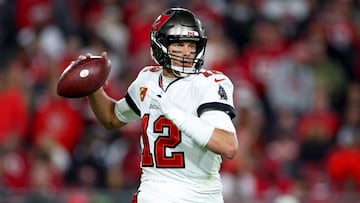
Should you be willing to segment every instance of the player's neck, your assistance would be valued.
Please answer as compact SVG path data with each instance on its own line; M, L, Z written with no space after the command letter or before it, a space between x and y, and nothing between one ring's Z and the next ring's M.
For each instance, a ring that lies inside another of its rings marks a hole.
M163 70L162 74L164 77L173 78L177 78L177 76L171 71L165 68L163 68Z
M173 82L176 80L177 80L178 77L174 76L176 77L172 77L170 74L170 77L164 73L166 72L164 70L162 74L159 78L159 83L161 88L165 91L166 91L167 87Z

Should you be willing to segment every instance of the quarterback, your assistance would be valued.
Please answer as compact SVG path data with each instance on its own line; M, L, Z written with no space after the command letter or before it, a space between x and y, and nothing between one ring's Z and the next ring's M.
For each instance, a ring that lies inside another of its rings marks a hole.
M141 182L138 189L133 198L133 202L144 203L156 203L223 202L221 181L219 171L222 157L232 159L236 154L238 146L235 128L231 119L235 116L233 102L233 85L229 78L220 72L202 69L207 38L200 21L193 13L186 9L180 8L172 8L165 11L155 20L150 31L151 51L152 58L160 66L148 66L143 68L128 88L125 97L117 101L109 97L102 88L88 96L89 103L97 119L107 128L113 130L121 127L131 122L141 118L142 126L142 133L140 143L142 151L140 164L142 169ZM92 56L88 53L85 57L80 55L79 59ZM101 56L107 58L106 51Z

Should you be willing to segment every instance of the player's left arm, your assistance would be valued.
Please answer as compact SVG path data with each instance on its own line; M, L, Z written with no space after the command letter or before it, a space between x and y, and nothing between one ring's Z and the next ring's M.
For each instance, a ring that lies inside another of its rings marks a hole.
M214 71L203 71L203 83L198 100L201 105L197 108L198 115L202 121L206 122L209 126L213 130L206 144L206 147L214 152L231 159L235 156L238 150L238 142L235 128L231 119L235 117L233 102L233 84L229 78L220 72Z

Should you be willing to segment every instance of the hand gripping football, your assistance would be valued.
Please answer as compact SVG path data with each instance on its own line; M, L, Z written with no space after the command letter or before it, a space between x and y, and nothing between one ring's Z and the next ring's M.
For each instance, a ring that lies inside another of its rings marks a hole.
M105 82L109 74L111 67L111 61L100 56L91 56L84 59L80 59L72 63L64 70L59 79L57 85L57 91L58 95L69 98L76 98L83 97L89 95L94 92L102 86Z

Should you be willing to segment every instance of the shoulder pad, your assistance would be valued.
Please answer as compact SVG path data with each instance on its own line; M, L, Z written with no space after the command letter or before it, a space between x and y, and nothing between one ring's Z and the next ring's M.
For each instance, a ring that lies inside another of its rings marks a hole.
M200 71L199 76L202 76L202 78L210 83L220 83L229 81L229 78L221 72L220 71L212 70L205 70L201 72Z
M158 72L162 70L162 67L160 66L148 66L144 67L141 71L142 72Z

